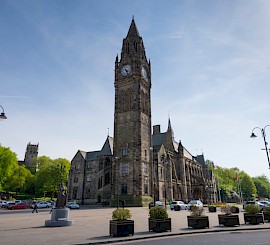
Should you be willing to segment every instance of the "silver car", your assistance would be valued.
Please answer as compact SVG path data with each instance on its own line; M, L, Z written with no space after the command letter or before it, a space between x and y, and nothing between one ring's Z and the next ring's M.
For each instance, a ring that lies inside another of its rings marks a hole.
M173 210L186 210L187 208L187 204L186 204L182 201L172 201L170 205L170 209Z
M188 210L191 210L191 206L195 206L201 209L203 209L203 203L199 200L191 200L188 204Z
M68 202L66 206L67 207L71 209L79 209L80 207L81 206L77 203L75 202Z
M256 205L259 206L259 207L262 212L264 205L265 207L265 205L257 201L245 201L243 204L243 208L244 210L246 206L250 204Z

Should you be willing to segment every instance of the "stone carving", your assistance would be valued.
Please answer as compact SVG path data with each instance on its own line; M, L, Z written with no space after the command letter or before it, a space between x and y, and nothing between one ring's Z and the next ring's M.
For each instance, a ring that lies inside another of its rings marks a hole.
M64 186L63 183L61 183L59 188L56 204L56 208L64 208L66 206L67 200L67 191L66 191Z

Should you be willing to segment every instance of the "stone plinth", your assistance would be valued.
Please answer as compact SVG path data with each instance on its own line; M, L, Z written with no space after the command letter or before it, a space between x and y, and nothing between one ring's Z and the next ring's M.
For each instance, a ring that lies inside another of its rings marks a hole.
M51 220L45 220L45 226L50 227L54 227L69 226L73 225L74 221L73 220L69 220L69 214L70 210L67 208L56 208L52 210Z

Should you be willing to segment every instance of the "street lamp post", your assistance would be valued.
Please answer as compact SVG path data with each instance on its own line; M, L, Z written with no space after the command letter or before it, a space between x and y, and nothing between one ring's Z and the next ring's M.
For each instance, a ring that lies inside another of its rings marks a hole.
M0 115L0 119L7 119L7 118L5 114L4 109L0 104L0 106L2 110L1 114Z
M253 138L258 137L254 134L254 130L257 129L259 129L260 130L264 141L265 147L265 149L264 150L266 151L269 167L270 169L270 162L268 150L267 146L268 144L266 141L266 135L265 131L266 127L270 126L270 125L267 125L263 128L255 127L252 131L252 133L250 137Z

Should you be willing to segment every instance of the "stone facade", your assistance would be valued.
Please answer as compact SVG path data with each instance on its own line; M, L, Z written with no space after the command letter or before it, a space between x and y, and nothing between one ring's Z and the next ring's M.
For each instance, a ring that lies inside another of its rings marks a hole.
M166 133L160 133L160 125L154 125L152 136L151 131L151 65L146 56L143 42L133 19L126 37L123 41L120 59L117 55L115 62L115 102L114 125L114 139L108 136L101 150L89 152L78 151L72 160L68 186L69 199L75 199L83 204L98 203L109 204L117 207L123 200L127 206L142 206L151 201L185 200L200 199L206 202L215 201L215 196L211 194L211 200L209 200L209 187L215 185L214 176L205 164L203 155L194 157L184 148L181 142L175 142L170 120Z
M35 164L37 164L36 160L38 156L38 152L39 144L31 144L31 142L27 144L24 160L25 161L18 161L19 165L25 165L27 169L29 169L32 173L36 172L36 170L38 166Z

